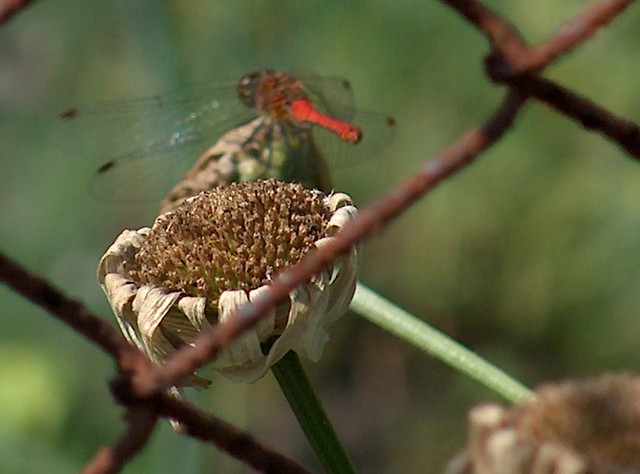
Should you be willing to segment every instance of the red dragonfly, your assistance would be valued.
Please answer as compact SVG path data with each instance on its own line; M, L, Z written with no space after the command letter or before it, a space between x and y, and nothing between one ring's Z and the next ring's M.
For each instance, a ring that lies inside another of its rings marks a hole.
M289 181L299 181L308 186L329 191L332 186L326 162L346 162L378 152L388 144L396 122L391 118L376 114L354 113L353 94L349 81L336 77L322 77L261 70L244 75L235 86L205 85L150 98L120 103L73 108L61 114L61 118L73 125L70 129L77 145L104 160L97 172L92 187L93 193L113 201L146 200L175 186L162 203L163 211L173 208L187 197L216 186L271 177Z

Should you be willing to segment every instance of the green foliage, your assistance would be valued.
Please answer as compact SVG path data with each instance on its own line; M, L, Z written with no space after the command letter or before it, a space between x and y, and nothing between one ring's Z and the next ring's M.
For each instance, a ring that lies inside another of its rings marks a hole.
M345 76L353 81L358 107L394 115L399 125L394 142L386 152L364 163L335 171L336 186L352 195L361 206L402 181L462 133L488 116L505 93L483 78L481 59L488 49L482 37L439 2L352 1L130 1L37 2L0 30L0 151L0 247L33 270L42 273L109 319L111 314L94 278L98 258L122 228L150 225L156 206L116 206L94 201L87 191L91 173L101 162L67 151L70 145L51 138L57 114L72 105L147 96L205 81L232 81L249 70L264 67ZM619 369L637 370L640 295L639 240L640 167L617 148L538 104L531 104L510 135L466 171L447 182L364 246L361 279L381 294L448 333L529 385L551 378ZM337 323L322 362L307 369L358 470L371 473L437 471L462 444L466 408L494 395L361 320L347 316ZM26 470L0 465L1 472L37 472L77 469L102 445L113 442L124 427L105 387L114 367L92 346L0 286L0 412L6 413L2 438L32 464ZM638 11L631 9L587 45L549 71L550 77L637 121L640 101L633 45L638 43ZM311 453L272 378L267 378L247 390L216 379L206 407L314 468ZM565 18L589 2L495 1L489 3L514 21L524 36L538 42L552 35ZM144 452L125 472L176 472L157 460L164 448ZM205 463L228 466L224 472L247 472L221 454L207 453ZM161 441L169 446L180 441L170 433ZM27 390L18 408L13 397Z

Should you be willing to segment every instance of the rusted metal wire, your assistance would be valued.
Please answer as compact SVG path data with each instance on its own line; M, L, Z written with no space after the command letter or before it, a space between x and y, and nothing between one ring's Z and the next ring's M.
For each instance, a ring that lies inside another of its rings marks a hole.
M233 457L240 459L254 469L260 472L276 474L280 473L295 474L309 473L306 469L285 456L270 449L258 442L250 435L237 429L231 425L203 411L188 403L182 402L164 394L155 399L155 405L160 415L179 420L184 427L185 433L203 441L210 442Z
M558 30L556 35L541 45L529 47L515 27L495 12L476 0L441 0L455 10L485 35L495 53L503 58L504 62L502 74L507 77L517 76L525 73L540 72L561 56L570 52L595 34L599 28L605 26L632 4L634 0L598 0L581 12L564 23Z
M587 129L601 134L619 146L636 160L640 160L640 127L635 123L627 119L618 116L588 99L557 84L550 80L537 76L527 75L508 83L516 90L524 94L548 105L560 113L578 122Z
M0 26L7 22L9 20L16 14L29 5L34 0L0 0Z
M125 464L139 452L146 444L148 440L153 433L158 419L158 415L151 405L139 405L128 410L125 416L125 420L127 425L127 429L125 433L117 443L112 447L107 447L99 450L94 459L87 464L82 471L82 474L109 474L119 472Z
M57 318L116 358L132 349L120 333L113 325L94 315L81 303L69 298L43 278L29 272L0 252L0 282L3 282L17 293L41 307Z
M558 30L555 36L543 44L529 48L524 58L513 58L510 66L513 74L516 75L528 72L539 72L555 61L561 56L571 52L591 37L602 27L607 25L632 4L634 0L601 0L593 2L591 6L565 22Z
M497 51L503 56L508 57L516 57L527 51L527 44L514 26L496 12L485 6L482 2L475 0L443 0L441 1L449 6L477 28L481 32L485 35L492 48Z

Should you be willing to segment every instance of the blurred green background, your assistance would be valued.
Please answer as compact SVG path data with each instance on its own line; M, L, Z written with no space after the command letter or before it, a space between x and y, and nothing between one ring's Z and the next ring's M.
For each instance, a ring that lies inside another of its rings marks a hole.
M353 81L358 107L394 115L399 124L394 143L380 157L335 172L336 184L363 205L397 185L465 131L487 117L506 93L484 79L480 60L488 50L482 36L437 1L263 1L51 0L36 2L0 30L0 248L28 268L42 274L110 321L114 320L94 277L98 258L123 228L150 225L156 207L122 207L94 201L87 192L89 178L86 157L60 152L66 146L51 138L56 114L73 105L147 96L204 81L232 81L248 71L263 67L344 76ZM640 165L599 136L587 132L542 105L530 104L513 131L475 164L434 191L364 246L361 280L405 308L464 343L528 384L612 370L636 370L639 361L640 307ZM308 365L309 374L360 473L438 472L465 441L465 414L473 404L496 397L489 391L349 313L335 325L322 362ZM0 285L0 473L75 473L103 445L113 443L122 431L121 409L113 404L106 383L114 373L114 365L102 352L37 308ZM640 90L637 79L640 11L633 7L610 27L548 72L550 76L630 119L640 120ZM197 403L313 469L319 468L271 374L252 386L234 385L215 377L212 390L194 395ZM214 449L175 435L165 423L148 448L124 469L126 473L251 472ZM545 40L570 15L589 1L493 1L487 3L510 18L530 42Z

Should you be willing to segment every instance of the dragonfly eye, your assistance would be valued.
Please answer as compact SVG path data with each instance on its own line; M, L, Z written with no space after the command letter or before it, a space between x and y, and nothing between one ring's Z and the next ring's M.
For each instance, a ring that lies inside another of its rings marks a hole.
M237 86L237 91L240 101L246 106L250 108L256 107L257 101L257 95L260 82L264 74L264 71L257 71L245 75L239 82Z

